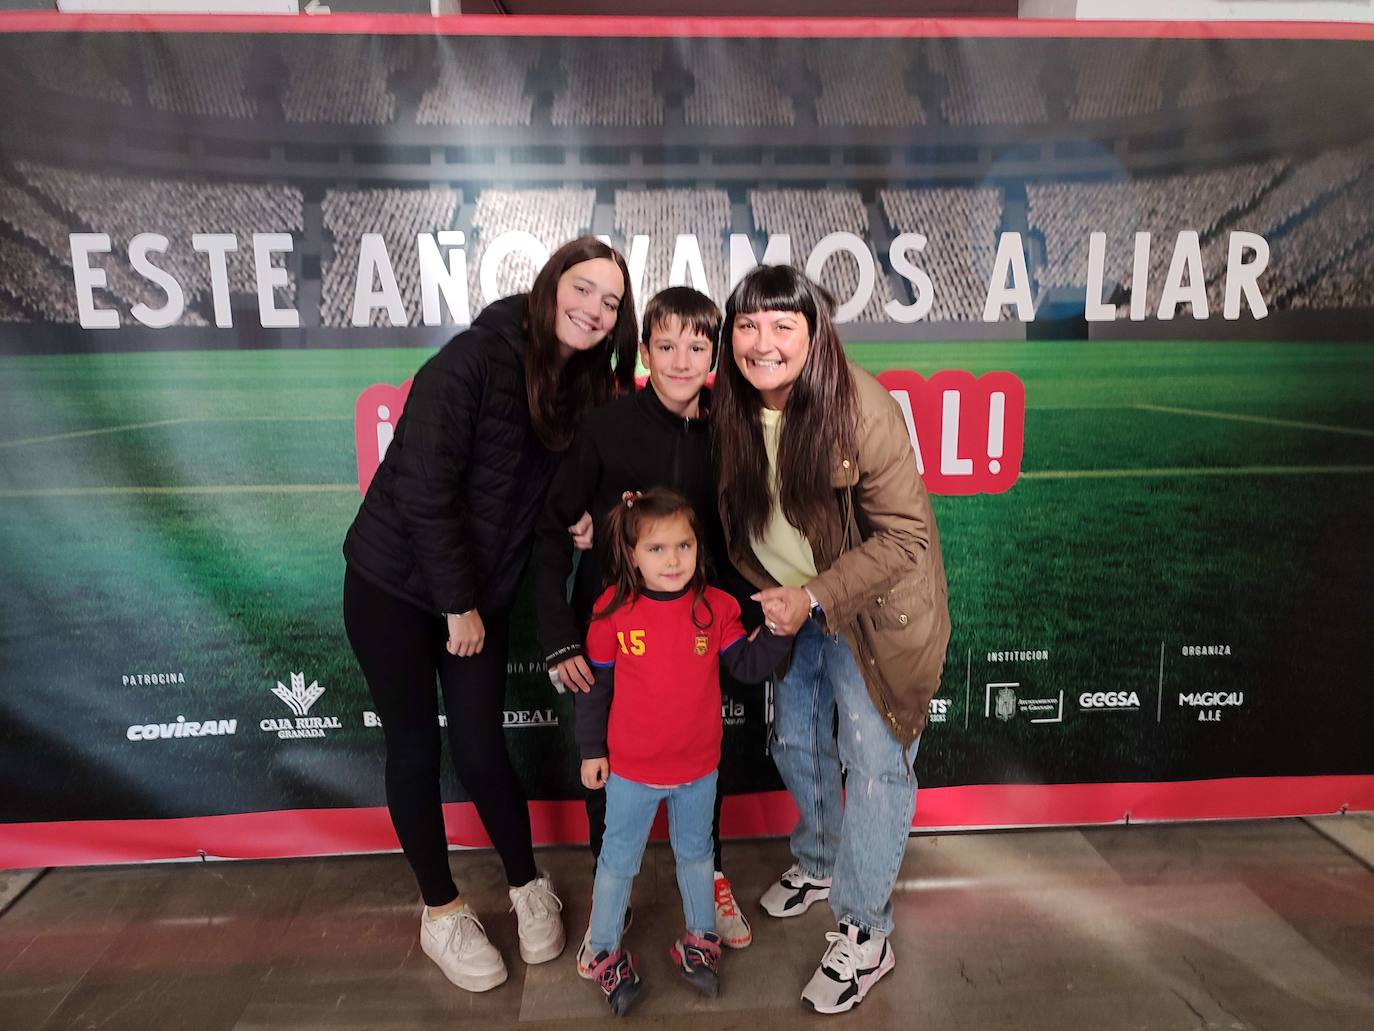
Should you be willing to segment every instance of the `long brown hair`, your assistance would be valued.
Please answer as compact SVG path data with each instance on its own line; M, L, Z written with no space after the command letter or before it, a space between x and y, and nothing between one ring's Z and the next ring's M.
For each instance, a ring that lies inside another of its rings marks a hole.
M780 507L787 520L813 542L821 536L834 502L830 475L837 454L854 455L857 411L852 379L833 319L834 302L828 292L791 265L758 266L740 281L726 303L719 362L711 415L714 458L720 495L730 500L722 513L732 540L748 541L763 534L772 505L768 480L768 463L761 422L762 399L737 366L732 344L734 321L738 315L769 311L798 312L805 318L810 338L807 359L785 402L776 471Z
M593 619L606 618L621 607L634 601L645 588L634 560L634 550L641 535L651 524L676 515L684 515L697 542L695 569L689 585L692 595L691 613L693 624L699 629L710 627L714 616L705 595L707 585L706 551L693 507L682 494L668 488L656 487L642 493L630 493L607 514L597 535L603 569L613 590L611 600L591 614ZM704 619L698 615L702 609L705 613Z
M633 390L638 335L629 269L621 253L592 236L583 236L564 244L551 255L536 277L528 297L527 330L530 342L525 355L525 375L533 428L543 444L553 450L564 450L585 413L616 395ZM560 368L556 330L558 282L564 273L573 266L596 258L614 261L623 276L624 291L612 331L595 348L574 355Z

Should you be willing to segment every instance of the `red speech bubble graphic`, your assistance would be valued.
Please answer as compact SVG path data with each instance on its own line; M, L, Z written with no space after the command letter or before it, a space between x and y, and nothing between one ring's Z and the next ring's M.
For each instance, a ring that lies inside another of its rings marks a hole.
M365 493L393 438L396 424L400 417L413 380L408 379L399 385L377 384L368 387L360 394L355 405L355 446L359 488L361 493Z
M978 377L962 370L939 371L927 379L910 370L886 370L877 376L900 406L911 438L918 470L932 495L965 495L1006 492L1015 482L1020 474L1024 440L1025 394L1024 384L1011 372L990 372ZM408 379L399 386L378 383L361 392L355 407L355 438L359 490L365 493L390 443L412 383Z
M928 380L912 370L886 370L877 376L901 407L911 437L919 472L932 495L967 495L1005 492L1020 475L1024 441L1025 387L1018 377L1007 371L989 372L977 378L967 371L949 370L934 373Z

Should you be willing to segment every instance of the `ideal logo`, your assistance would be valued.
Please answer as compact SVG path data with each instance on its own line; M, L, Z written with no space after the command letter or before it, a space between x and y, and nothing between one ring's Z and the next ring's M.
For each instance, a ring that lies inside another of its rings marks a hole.
M509 729L525 729L541 727L555 727L559 725L559 720L552 709L536 709L534 710L504 710L503 715L503 726Z
M278 681L272 692L296 715L296 719L267 717L260 722L260 729L267 733L274 733L281 739L325 738L327 730L342 729L338 717L311 717L306 714L326 691L315 680L306 685L303 673L291 673L290 678L291 684L289 688Z

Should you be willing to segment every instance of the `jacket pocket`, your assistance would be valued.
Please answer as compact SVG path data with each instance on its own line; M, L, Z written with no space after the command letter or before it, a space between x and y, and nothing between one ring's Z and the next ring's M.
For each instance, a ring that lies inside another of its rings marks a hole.
M866 621L876 629L889 632L899 632L905 629L913 629L928 623L934 607L932 593L928 577L923 568L905 576L885 592L876 596L873 602L865 607Z

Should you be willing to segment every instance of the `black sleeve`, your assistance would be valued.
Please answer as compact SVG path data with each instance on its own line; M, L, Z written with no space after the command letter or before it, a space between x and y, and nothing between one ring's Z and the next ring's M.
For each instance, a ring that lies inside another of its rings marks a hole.
M540 646L546 665L551 666L565 659L582 653L584 630L568 600L568 581L572 572L575 550L568 528L590 509L600 475L600 465L595 447L584 427L575 437L554 475L537 528L534 552L533 587Z
M764 626L754 639L741 638L724 650L720 657L722 666L736 680L742 683L760 683L769 677L786 658L792 645L793 638L776 636Z
M462 491L486 382L486 365L479 342L465 333L454 339L416 373L397 432L400 445L393 491L398 514L412 543L416 564L438 611L448 613L466 612L474 607L476 594L475 573Z
M593 665L594 684L589 692L578 692L574 694L575 736L581 760L608 757L607 729L614 684L614 667Z

